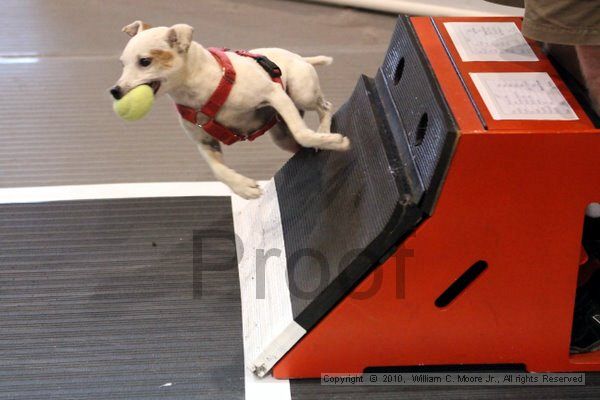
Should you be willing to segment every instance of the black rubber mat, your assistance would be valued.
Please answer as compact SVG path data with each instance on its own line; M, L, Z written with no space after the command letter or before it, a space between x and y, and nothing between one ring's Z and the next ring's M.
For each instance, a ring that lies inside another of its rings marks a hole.
M78 201L0 206L0 399L106 399L111 398L244 399L244 391L241 311L231 209L229 198L203 197Z
M58 399L244 399L241 316L237 270L231 260L233 255L231 210L228 199L220 197L80 201L0 206L0 399ZM292 400L341 399L374 399L378 400L436 398L452 399L505 397L523 399L597 398L600 393L597 374L587 374L587 387L484 387L322 386L318 380L291 381Z

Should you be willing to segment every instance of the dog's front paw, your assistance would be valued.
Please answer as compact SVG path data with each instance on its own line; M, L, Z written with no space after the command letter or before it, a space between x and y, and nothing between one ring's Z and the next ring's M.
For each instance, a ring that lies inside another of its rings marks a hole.
M245 199L254 199L258 198L262 195L262 191L257 182L249 178L240 175L234 179L228 184L234 193Z

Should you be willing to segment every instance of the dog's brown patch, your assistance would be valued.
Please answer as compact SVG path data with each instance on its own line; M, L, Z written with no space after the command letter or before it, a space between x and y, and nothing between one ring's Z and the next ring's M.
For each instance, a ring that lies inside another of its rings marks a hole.
M172 61L174 57L173 53L172 52L160 49L154 49L150 51L150 54L155 61L159 63L162 67L169 68L172 66Z
M149 24L144 22L142 22L142 27L143 29L141 30L146 30L151 28L153 27Z

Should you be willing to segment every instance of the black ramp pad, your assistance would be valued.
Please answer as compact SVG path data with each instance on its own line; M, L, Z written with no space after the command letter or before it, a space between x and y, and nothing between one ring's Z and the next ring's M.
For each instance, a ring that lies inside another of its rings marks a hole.
M27 204L0 205L0 399L58 399L77 398L244 399L244 380L241 311L230 199L226 197L187 197L179 198L118 199Z
M387 142L382 139L383 135L390 135L386 127L376 117L379 104L373 92L372 81L365 77L359 81L351 98L336 114L334 129L347 134L353 145L349 152L303 151L290 160L275 176L285 244L292 309L295 321L305 329L309 330L379 260L400 238L399 225L408 233L421 218L420 210L408 207L412 196L404 188L411 187L403 179L399 156L390 160L386 153Z
M377 90L381 97L387 119L392 129L393 135L399 149L404 156L408 152L415 163L407 165L407 174L411 177L415 172L410 168L415 167L424 192L421 207L428 215L432 213L434 203L441 189L441 183L448 168L457 139L457 128L440 88L409 18L405 16L400 16L383 63L375 79Z
M291 302L295 322L308 331L374 267L393 251L402 239L412 232L421 221L431 214L457 140L457 129L408 19L400 18L384 63L375 81L365 77L360 79L351 97L334 116L333 130L347 135L352 143L352 150L345 153L304 149L293 157L275 176L286 252Z

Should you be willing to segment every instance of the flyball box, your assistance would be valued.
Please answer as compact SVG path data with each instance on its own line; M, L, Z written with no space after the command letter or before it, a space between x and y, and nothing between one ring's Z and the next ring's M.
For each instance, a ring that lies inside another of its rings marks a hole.
M400 17L382 66L374 78L361 76L350 99L335 113L333 129L350 137L352 149L347 153L304 150L295 155L274 177L286 257L291 315L278 325L284 327L249 366L260 376L271 370L279 378L321 377L321 373L360 373L369 368L426 365L502 364L523 366L530 371L573 371L600 370L600 352L570 355L569 351L585 206L600 199L600 132L539 45L521 36L519 18L456 18Z

